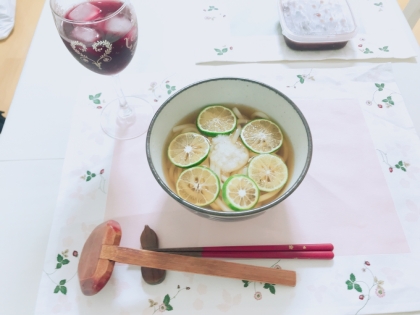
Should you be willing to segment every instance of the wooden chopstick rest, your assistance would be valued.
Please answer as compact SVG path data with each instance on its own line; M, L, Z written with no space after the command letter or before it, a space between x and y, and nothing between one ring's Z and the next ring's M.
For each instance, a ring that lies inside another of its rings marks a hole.
M142 277L146 283L153 285L159 284L163 282L166 276L166 270L152 268L142 267L141 268ZM151 250L155 250L159 248L159 244L157 234L147 225L146 225L140 237L140 241L142 249Z
M292 286L296 286L296 272L241 264L208 259L183 256L165 253L119 247L121 236L121 227L116 221L110 220L101 224L94 229L85 243L79 260L78 273L79 281L82 292L86 295L93 295L97 293L106 285L112 274L115 262L137 265L150 268L187 272L253 281Z

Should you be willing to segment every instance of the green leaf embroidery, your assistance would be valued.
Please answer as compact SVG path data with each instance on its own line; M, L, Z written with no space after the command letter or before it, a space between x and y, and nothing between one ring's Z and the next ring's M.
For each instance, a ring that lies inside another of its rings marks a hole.
M101 93L97 93L99 94L96 94L94 98L99 98L101 95Z
M163 303L164 304L167 306L168 306L170 301L170 298L169 294L166 294L164 298Z
M170 87L170 85L167 84L166 87L168 90Z
M349 280L346 281L346 282L348 290L352 290L353 288L353 283Z
M384 83L380 84L379 83L375 83L375 86L379 89L377 90L382 91L384 87Z
M67 292L67 288L64 286L60 286L60 290L65 296Z
M356 283L354 285L354 289L359 292L362 292L362 289L360 285Z
M87 175L91 175L91 172L89 171L87 171Z
M60 269L62 267L62 263L57 263L56 268L56 269Z
M394 102L393 101L389 101L390 104L393 105L394 105Z
M224 53L225 53L229 50L227 48L223 48L222 51Z
M405 167L401 167L401 171L402 169L405 173L406 172L406 168Z
M57 261L60 262L63 260L63 256L59 254L57 256Z
M403 161L399 161L398 164L401 166L403 166Z
M265 283L263 288L266 289L268 289L270 285L269 283Z
M275 294L275 288L272 284L269 288L270 292L273 294Z
M172 93L171 92L173 91L169 90L167 91L168 95Z
M97 174L93 173L91 175L92 178L96 177L96 175Z
M64 279L60 281L59 284L62 285L66 284L66 280Z
M173 91L175 91L176 87L174 86L172 86L171 89Z
M59 292L60 290L60 286L57 285L54 290L54 292L55 294Z
M350 280L353 282L357 281L356 280L356 278L354 274L352 272L350 275Z
M67 265L70 261L68 259L64 259L62 262L63 265Z
M90 181L91 179L91 177L89 175L86 179L86 181Z
M388 102L388 99L383 99L382 101L386 103Z
M221 50L216 48L214 50L219 53L221 53Z
M242 280L243 284L244 282L244 287L248 287L249 285L249 281L245 280Z
M171 305L167 304L168 305L164 305L166 306L166 310L168 311L172 311L173 309L173 307Z
M93 95L89 95L89 100L93 100L94 96L93 98Z
M397 164L394 166L399 169L400 167L401 169L401 166Z
M94 104L99 104L102 102L98 99L95 99L93 100Z

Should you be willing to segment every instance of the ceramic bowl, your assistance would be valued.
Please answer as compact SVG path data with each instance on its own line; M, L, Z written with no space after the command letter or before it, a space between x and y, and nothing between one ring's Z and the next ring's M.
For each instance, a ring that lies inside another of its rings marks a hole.
M173 198L187 209L199 215L214 219L235 220L252 217L274 207L292 194L303 180L308 170L312 154L312 142L310 130L306 120L297 106L285 95L271 86L255 81L247 79L228 77L230 78L216 78L194 83L180 90L165 101L155 114L148 129L146 144L146 150L148 163L156 180L169 196ZM188 115L197 112L205 106L212 104L241 104L262 111L278 123L284 134L289 138L294 154L293 168L289 173L289 179L280 196L268 204L251 210L236 212L224 212L212 210L194 205L182 199L170 189L165 178L162 162L167 149L165 145L172 128Z

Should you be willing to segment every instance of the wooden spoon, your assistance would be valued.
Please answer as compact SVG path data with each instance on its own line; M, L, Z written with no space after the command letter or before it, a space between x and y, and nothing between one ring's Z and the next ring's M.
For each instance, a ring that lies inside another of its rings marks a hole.
M151 251L126 248L118 246L121 239L121 226L115 221L111 220L103 223L94 229L84 245L80 258L78 269L78 276L82 292L86 295L93 295L99 292L106 284L111 276L115 262L123 263L158 269L169 270L216 276L283 285L292 286L296 286L296 273L293 271L274 269L208 259L184 256Z

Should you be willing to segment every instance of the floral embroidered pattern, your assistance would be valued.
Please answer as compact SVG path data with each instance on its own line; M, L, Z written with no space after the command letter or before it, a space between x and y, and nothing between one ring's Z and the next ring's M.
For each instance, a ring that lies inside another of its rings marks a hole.
M252 282L254 285L254 292L255 290L254 298L257 300L261 300L262 298L262 293L256 289L256 282L254 282L246 280L242 280L244 287L248 287ZM268 289L271 294L275 294L276 293L275 284L265 283L264 282L263 289ZM280 260L271 266L271 268L280 269L282 268L278 265L278 264Z
M372 276L373 280L371 285L369 285L363 281L357 281L355 275L351 272L349 279L345 282L348 290L355 290L360 293L364 293L361 285L362 283L367 289L367 293L363 294L360 294L358 298L363 301L366 297L366 303L354 314L358 314L367 304L371 298L371 293L372 289L375 289L375 292L378 297L381 298L385 296L385 291L383 287L384 281L380 280L375 276L373 275L372 271L368 268L370 265L369 261L365 261L365 267L361 270L364 272L368 271Z
M101 67L102 61L105 62L109 62L113 59L108 55L112 52L112 45L109 41L105 40L95 42L92 46L93 50L96 52L101 52L105 47L106 49L104 52L96 61L91 59L84 54L87 50L87 48L85 44L81 42L77 41L71 41L70 45L77 54L80 55L80 59L86 63L92 62L95 65L100 69L102 69Z
M224 48L218 49L219 48L214 48L215 52L216 50L217 55L222 55L228 52L228 48Z
M380 3L375 3L373 4L379 8L379 11L383 11L383 7L384 9L383 4L382 2L378 2Z
M287 88L294 87L292 88L296 88L297 83L304 84L306 79L307 80L315 81L315 80L314 76L311 76L312 70L312 68L309 73L301 75L302 74L297 75L297 77L299 80L294 83L295 84L291 86L287 86Z
M171 311L174 309L170 302L175 299L180 292L184 290L190 290L190 287L181 288L179 285L177 286L178 292L171 298L169 294L166 294L161 304L158 303L160 302L149 299L149 301L150 307L153 308L153 313L151 314L155 314L158 310L160 312Z
M396 163L397 164L391 165L388 161L387 153L384 152L378 149L378 151L381 155L383 163L384 163L389 167L389 171L391 174L394 170L394 167L404 172L407 172L407 168L411 165L407 162L405 162L401 160Z
M100 97L102 93L98 93L94 95L89 95L89 101L90 99L93 103L99 105L97 104L101 104L101 102L99 98Z
M366 101L366 105L371 106L372 104L376 104L378 108L383 108L385 104L387 109L395 105L395 103L392 97L392 95L399 95L399 93L397 93L387 88L388 92L388 93L384 94L386 95L381 97L382 98L380 102L377 102L375 98L378 92L381 92L385 90L385 84L383 83L375 83L376 89L374 93L372 95L372 99ZM378 94L382 94L384 93L380 93Z
M104 169L101 169L99 173L100 181L99 186L99 190L100 190L104 193L106 193L105 188L106 180L103 175L105 171ZM97 174L88 170L87 169L86 174L82 175L80 178L85 181L88 182L97 177Z
M58 270L63 268L62 267L67 265L70 264L69 256L69 252L68 248L57 255L56 262L56 266L54 271L49 273L48 273L44 271L44 272L55 285L56 285L53 292L54 294L61 293L65 295L67 294L67 289L66 285L69 281L73 279L77 272L77 270L69 280L65 279L61 279L58 283L50 277ZM78 257L78 251L74 250L72 255L76 258Z

